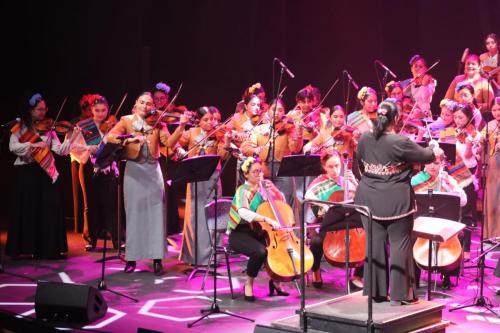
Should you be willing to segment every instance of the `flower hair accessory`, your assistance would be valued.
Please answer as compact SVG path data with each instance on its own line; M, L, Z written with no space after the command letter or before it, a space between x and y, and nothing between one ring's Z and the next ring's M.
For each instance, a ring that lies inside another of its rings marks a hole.
M245 174L248 173L250 168L252 164L256 163L258 160L255 158L251 156L249 157L247 157L243 163L242 162L241 169Z
M156 84L155 89L163 92L168 95L171 89L168 85L162 82L160 82Z
M357 96L358 100L363 101L364 101L371 92L375 93L375 92L372 88L365 86L363 86L358 92Z
M249 91L251 94L255 94L255 92L261 90L262 88L262 87L261 83L257 83L253 84L249 89Z
M37 93L36 92L29 100L29 104L31 107L35 107L39 101L40 102L43 99L41 94Z

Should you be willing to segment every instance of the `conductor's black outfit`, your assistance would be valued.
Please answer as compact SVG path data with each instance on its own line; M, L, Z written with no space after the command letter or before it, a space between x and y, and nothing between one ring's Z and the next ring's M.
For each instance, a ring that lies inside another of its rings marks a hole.
M413 214L415 210L415 196L410 182L412 175L412 163L428 163L436 159L431 149L421 147L407 138L396 134L383 133L377 140L373 133L368 132L361 137L357 149L357 159L363 174L355 196L355 204L369 206L373 216L372 230L373 236L373 265L372 270L373 282L372 295L375 299L389 296L389 288L391 301L402 301L415 299L415 281L411 247L412 245ZM364 267L364 295L368 294L369 281L368 274L368 265ZM368 220L367 216L362 216L363 227L368 230ZM387 240L390 245L390 254L389 267L387 261Z

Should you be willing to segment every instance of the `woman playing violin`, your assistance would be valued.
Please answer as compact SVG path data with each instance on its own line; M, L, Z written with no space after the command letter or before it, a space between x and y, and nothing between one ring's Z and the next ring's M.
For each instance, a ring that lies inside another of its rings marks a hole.
M456 89L458 101L456 102L469 105L473 111L473 124L475 128L481 130L485 124L481 113L477 107L477 104L475 99L474 88L471 84L462 82L457 84Z
M364 86L358 91L357 98L361 107L361 110L352 113L348 115L347 120L347 124L351 127L355 128L358 130L356 138L359 138L360 135L373 129L376 116L375 112L378 104L376 91L372 88Z
M207 264L210 253L210 234L207 228L205 213L205 205L210 202L213 198L211 191L215 181L217 181L218 194L222 194L220 179L217 180L221 168L220 162L215 171L207 181L196 182L197 194L196 196L193 183L187 183L183 238L179 260L195 265L201 264L202 265ZM229 142L224 135L220 136L219 132L214 132L214 119L213 114L208 106L203 106L196 110L196 118L198 125L184 132L178 143L182 147L187 148L189 152L188 158L205 155L218 155L223 159L228 158L229 154L227 149ZM195 211L195 198L198 198L197 208L198 212ZM198 247L197 256L195 259L195 243ZM198 223L197 236L195 233L195 223ZM181 148L179 154L183 153ZM198 220L195 220L196 213Z
M428 68L426 60L422 56L417 54L412 57L409 62L411 68L412 78L402 81L401 85L403 89L403 95L411 96L421 111L424 118L432 118L432 114L430 106L437 82L430 74L426 74Z
M489 33L484 40L486 51L479 56L481 67L482 73L486 74L500 66L499 45L499 40L498 36L494 33ZM497 84L496 88L497 94L500 89L500 76L498 73L495 75Z
M124 183L123 187L126 217L126 249L125 258L127 262L124 272L131 273L136 269L136 260L147 259L153 259L154 273L157 275L162 274L163 269L161 261L165 254L164 195L164 182L158 160L160 153L160 142L167 147L174 147L182 134L191 114L187 111L180 119L180 125L171 135L165 125L160 122L150 124L146 120L146 116L154 107L152 95L149 91L139 95L135 102L133 114L121 117L120 121L109 131L107 138L108 142L120 144L124 146L122 157L127 160L124 175ZM125 139L120 139L124 135L132 136Z
M471 84L474 90L474 95L479 109L483 114L488 111L494 96L493 91L487 79L481 77L480 70L480 63L479 58L476 54L471 54L466 57L465 61L464 74L456 76L450 84L444 98L452 99L459 102L459 97L456 88L460 82Z
M258 158L251 157L247 157L241 165L241 172L245 178L245 183L237 188L234 196L232 205L230 209L228 225L229 239L229 243L232 249L249 257L247 268L247 279L244 286L244 292L245 300L252 302L256 299L254 295L253 288L254 280L257 276L260 269L267 258L267 253L264 235L252 227L251 223L255 222L266 223L277 229L281 228L279 224L276 220L256 213L258 206L265 201L260 184L262 183L276 200L284 200L284 196L271 181L263 179L264 168ZM269 280L270 293L276 289L279 296L288 296L289 294L283 290L280 283L276 281Z
M345 172L346 179L340 176L342 164L340 154L335 150L330 153L324 152L321 157L321 164L325 173L314 179L309 186L306 192L306 199L313 200L331 201L334 193L342 195L341 201L352 199L354 195L358 183L350 169ZM314 256L314 263L312 267L313 277L313 286L316 288L321 288L322 282L320 265L323 254L323 245L326 234L329 231L345 229L345 224L349 223L350 227L362 227L361 221L359 213L350 210L340 209L329 210L329 207L319 205L312 208L321 225L319 234L313 234L311 241L311 250ZM363 266L357 267L350 282L356 287L362 288ZM344 189L346 180L348 183L348 195L344 199Z
M318 105L320 101L318 100L320 96L319 89L310 85L298 91L295 98L296 102L296 108L287 113L287 117L295 122L304 129L303 133L304 139L307 142L317 136L321 129L325 128L327 125L327 116L321 112L320 106Z
M79 121L77 125L86 130L80 137L79 144L74 146L71 153L73 159L77 160L80 164L79 171L79 176L80 182L84 190L84 212L88 225L90 243L86 248L87 251L94 250L99 237L108 236L104 233L109 233L111 237L114 249L118 249L119 242L117 235L116 213L117 201L117 178L119 172L115 162L103 169L96 169L94 166L96 159L96 152L106 133L101 131L102 125L108 116L109 107L105 96L95 95L91 105L92 118Z
M274 141L271 135L272 123L262 124L256 127L249 139L241 145L241 150L244 156L258 156L262 162L266 178L271 178L271 169L274 169L273 179L276 186L284 193L287 203L292 205L295 197L295 188L293 178L289 177L277 177L277 173L282 159L285 156L300 152L303 146L302 133L302 128L298 126L294 126L284 114L285 108L282 99L272 102L268 110L267 115L271 120L274 112L275 122L275 126ZM272 159L271 152L275 153ZM271 163L274 163L274 168L271 167ZM276 106L276 112L273 111ZM274 149L271 148L274 143Z
M45 119L48 108L46 102L40 94L35 94L29 100L21 121L12 128L9 144L9 150L17 156L14 164L17 175L12 214L12 218L9 224L6 253L10 256L28 254L40 259L51 259L60 258L63 253L67 252L67 243L60 188L60 182L57 182L59 174L56 168L53 152L59 155L68 155L71 148L71 143L78 134L79 130L77 129L67 134L62 144L53 130L41 132L37 129L37 124Z
M266 102L266 93L262 84L257 82L251 86L245 89L244 94L243 92L242 99L236 104L235 114L243 113L246 109L245 105L246 103L244 102L247 97L251 95L255 95L260 98L258 99L261 101L260 105L260 109L262 113L266 113L269 106Z
M345 111L341 105L334 105L332 113L331 111L330 120L331 126L321 130L318 136L304 146L304 152L309 152L316 154L325 151L330 155L335 150L342 154L344 152L348 153L349 157L352 159L356 147L356 143L354 139L355 133L359 130L346 125L346 116Z

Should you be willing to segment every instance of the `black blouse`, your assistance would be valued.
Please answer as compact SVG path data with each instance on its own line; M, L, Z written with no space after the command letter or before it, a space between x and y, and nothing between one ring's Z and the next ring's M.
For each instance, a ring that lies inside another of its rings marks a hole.
M415 195L410 182L412 175L412 163L430 163L436 158L431 148L423 148L406 137L395 134L383 134L377 141L373 133L367 132L360 138L357 150L357 159L363 176L356 191L355 202L357 204L368 206L371 210L374 219L383 220L393 220L409 215L415 211Z

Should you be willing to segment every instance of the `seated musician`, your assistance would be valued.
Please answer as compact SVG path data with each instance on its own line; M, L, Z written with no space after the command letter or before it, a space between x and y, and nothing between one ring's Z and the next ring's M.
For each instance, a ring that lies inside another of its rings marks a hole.
M265 202L260 184L263 184L274 198L284 201L284 196L274 185L270 180L263 180L263 167L261 162L257 159L253 157L247 157L241 165L240 170L245 178L245 183L237 188L230 211L228 224L229 240L230 248L249 257L247 268L247 278L244 288L245 301L255 302L255 297L253 291L253 286L254 280L267 258L267 253L264 234L258 231L250 224L253 222L268 223L275 229L279 229L280 225L277 221L256 213L257 209L261 203ZM290 294L284 291L278 281L269 280L269 287L270 296L274 295L275 290L279 296L287 296Z
M467 204L467 196L464 190L459 186L457 181L444 170L444 165L446 160L443 150L439 148L435 149L436 157L435 161L425 165L424 170L412 177L411 184L415 192L426 192L430 190L457 194L460 198L460 206L463 207ZM451 285L450 278L451 274L458 276L459 272L458 269L453 272L447 272L443 274L442 289L450 289Z
M347 179L340 177L341 163L341 157L335 149L331 154L324 153L321 158L321 163L325 173L314 179L309 186L305 196L306 199L311 200L331 201L333 194L338 193L342 196L347 196L346 200L353 198L358 183L350 169L345 174ZM353 227L362 227L361 221L359 213L340 208L330 209L327 205L323 206L320 204L313 209L321 224L319 235L317 234L312 236L311 248L314 258L314 263L312 267L313 275L313 286L316 288L321 288L322 284L320 265L323 254L323 241L328 231L344 229L346 223ZM350 284L357 288L362 288L363 265L356 269ZM345 187L347 181L348 193L343 193ZM340 201L344 201L342 197Z

